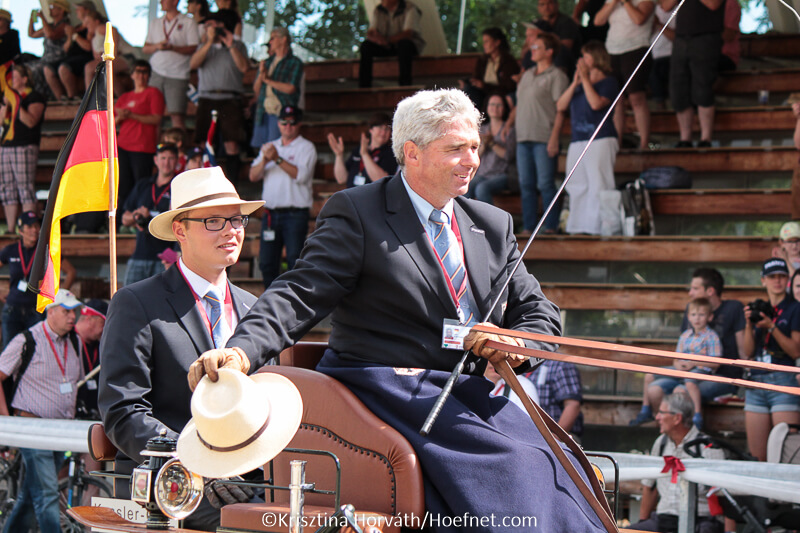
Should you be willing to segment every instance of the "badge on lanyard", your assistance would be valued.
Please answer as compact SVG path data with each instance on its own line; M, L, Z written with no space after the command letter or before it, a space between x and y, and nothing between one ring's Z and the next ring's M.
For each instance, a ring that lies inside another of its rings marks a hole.
M443 319L442 348L445 349L464 350L464 340L471 328L462 324L458 321L451 319Z
M62 394L68 394L72 392L73 388L72 389L72 384L69 382L62 382L59 387L61 395Z
M363 174L359 174L354 177L353 183L356 186L364 185L366 182L366 178Z
M86 381L86 386L88 390L97 390L97 383L95 379L91 379L91 380Z
M770 352L765 348L764 348L762 352L762 355L760 359L763 362L768 363L772 363L772 357Z
M27 281L23 280L19 280L17 287L17 290L21 292L26 292L27 290L28 285Z
M276 235L274 230L270 229L267 229L262 232L262 236L263 240L268 242L276 240L275 239Z

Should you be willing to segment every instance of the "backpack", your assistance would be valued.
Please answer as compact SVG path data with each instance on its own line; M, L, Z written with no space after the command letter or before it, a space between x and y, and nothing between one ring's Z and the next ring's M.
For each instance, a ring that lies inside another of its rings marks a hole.
M644 180L645 184L648 189L660 189L664 188L683 189L691 188L692 184L691 176L687 170L678 166L662 166L658 167L654 167L644 170L640 175L640 179Z
M655 235L655 230L652 210L648 193L645 182L641 177L635 180L627 183L621 187L621 202L622 234L626 236Z
M11 412L11 405L17 390L18 386L32 359L36 348L36 342L30 330L31 329L27 329L22 332L25 338L25 341L22 348L21 359L21 363L19 369L8 388L4 391L6 394L6 405ZM69 334L69 338L76 352L80 357L80 352L77 335L73 330Z

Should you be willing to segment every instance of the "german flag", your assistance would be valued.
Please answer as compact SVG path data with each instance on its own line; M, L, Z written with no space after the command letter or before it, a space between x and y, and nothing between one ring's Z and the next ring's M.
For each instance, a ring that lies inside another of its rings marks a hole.
M118 185L118 170L116 143L114 139L112 149L108 150L108 112L106 94L106 75L105 62L101 62L98 66L92 83L84 96L65 142L57 158L39 240L29 282L29 290L38 293L37 310L42 313L46 305L52 303L59 288L61 249L61 220L69 215L84 212L109 210L109 157L114 157L114 191Z

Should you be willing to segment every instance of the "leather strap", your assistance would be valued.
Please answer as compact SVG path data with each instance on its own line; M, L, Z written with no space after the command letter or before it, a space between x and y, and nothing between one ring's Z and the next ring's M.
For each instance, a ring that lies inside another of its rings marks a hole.
M601 488L596 475L583 451L567 433L545 412L538 405L531 401L527 394L522 388L517 378L506 359L494 364L498 373L518 396L539 431L575 485L595 512L608 533L619 533L609 505ZM591 485L587 485L575 466L558 443L553 433L574 453ZM495 343L501 346L506 346L500 343Z

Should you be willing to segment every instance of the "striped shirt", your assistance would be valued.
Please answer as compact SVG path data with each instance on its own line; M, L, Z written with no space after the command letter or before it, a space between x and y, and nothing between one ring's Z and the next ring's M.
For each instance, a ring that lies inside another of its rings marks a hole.
M84 375L80 359L67 335L58 337L45 320L30 328L36 346L30 363L23 376L13 400L11 408L23 410L43 418L62 419L74 419L77 391L76 384ZM20 333L11 340L0 356L0 372L8 376L15 375L20 368L22 351L25 340L24 334ZM62 383L71 383L71 392L62 393ZM63 360L66 346L66 364ZM59 363L64 367L63 375ZM54 353L53 345L58 353Z

